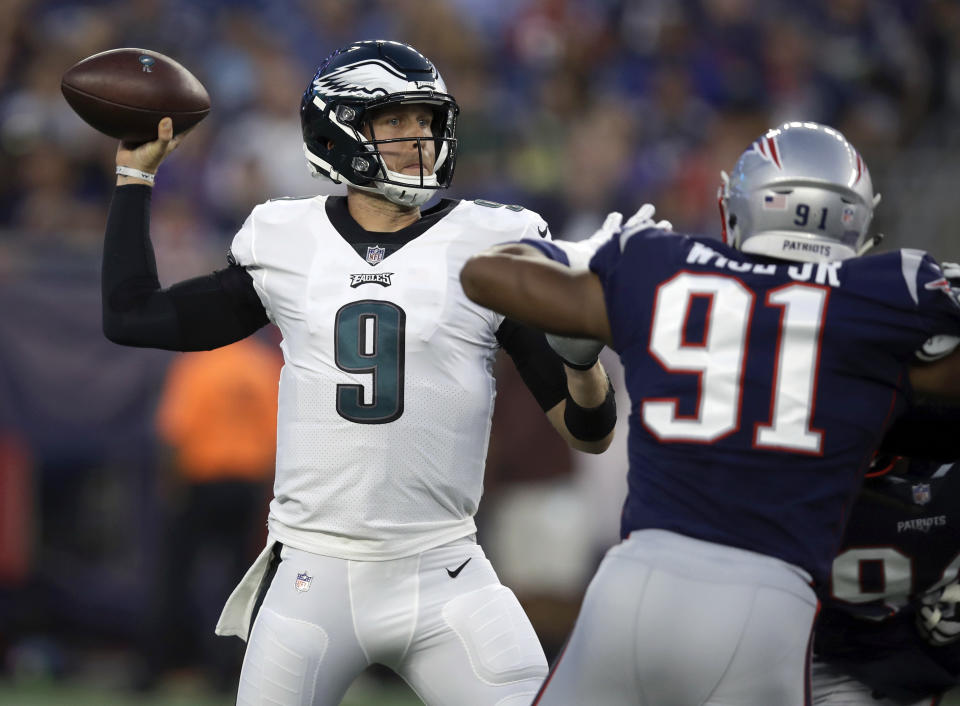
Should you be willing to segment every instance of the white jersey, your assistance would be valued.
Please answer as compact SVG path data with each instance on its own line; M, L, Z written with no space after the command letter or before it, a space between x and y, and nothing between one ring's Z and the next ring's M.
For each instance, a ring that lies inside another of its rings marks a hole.
M234 259L248 270L269 318L282 330L285 363L280 379L276 476L268 523L271 534L285 544L311 552L348 559L388 560L414 554L476 532L473 516L480 500L495 392L492 370L502 316L471 302L463 293L458 276L467 257L495 244L525 237L546 237L546 223L534 212L463 200L426 231L380 262L375 251L365 259L336 231L325 211L326 195L308 199L271 201L256 207L234 239L231 250Z

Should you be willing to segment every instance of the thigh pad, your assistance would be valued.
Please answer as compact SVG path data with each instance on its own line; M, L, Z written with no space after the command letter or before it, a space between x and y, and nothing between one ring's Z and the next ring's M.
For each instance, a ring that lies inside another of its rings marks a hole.
M547 668L542 649L529 621L513 592L504 586L497 584L487 586L454 598L443 606L443 620L458 636L466 649L474 672L479 679L491 684L498 685L531 678L544 678Z

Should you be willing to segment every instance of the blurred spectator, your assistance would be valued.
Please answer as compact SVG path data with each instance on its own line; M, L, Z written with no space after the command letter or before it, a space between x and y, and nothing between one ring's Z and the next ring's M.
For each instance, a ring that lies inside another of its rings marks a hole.
M265 521L276 446L277 386L281 362L279 354L253 337L216 350L182 355L171 365L157 414L158 433L173 453L168 489L168 519L164 539L164 566L155 623L158 632L150 637L157 650L148 650L150 679L169 669L198 665L217 690L233 690L238 676L243 647L235 641L218 640L213 632L222 604L266 539Z
M312 179L303 157L299 113L296 107L309 80L307 70L294 63L290 57L277 51L255 49L252 53L256 83L253 104L228 124L215 141L210 157L207 179L207 187L214 209L229 223L239 224L254 204L279 196L304 196L319 193L346 193L334 185Z

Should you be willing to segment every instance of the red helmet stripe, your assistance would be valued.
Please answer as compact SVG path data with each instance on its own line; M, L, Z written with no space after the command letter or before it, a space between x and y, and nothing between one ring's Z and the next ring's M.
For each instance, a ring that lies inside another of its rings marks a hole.
M766 140L769 147L772 160L774 162L778 169L782 169L782 165L780 161L776 142L774 137L767 137Z

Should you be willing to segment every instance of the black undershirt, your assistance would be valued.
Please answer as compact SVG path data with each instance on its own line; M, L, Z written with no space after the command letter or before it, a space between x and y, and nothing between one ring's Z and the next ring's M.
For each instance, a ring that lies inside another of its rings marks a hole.
M116 187L106 226L102 274L103 332L112 341L124 345L182 351L207 350L227 345L249 336L269 321L248 271L235 263L207 275L186 280L163 290L160 286L149 230L152 187L132 184ZM496 334L498 342L513 360L521 376L544 411L555 406L566 397L566 379L561 360L549 347L542 332L505 319ZM459 203L446 199L424 212L417 222L397 232L374 233L363 230L349 214L345 197L328 197L326 207L328 216L339 234L364 257L369 246L385 247L387 257L434 225Z
M366 257L368 247L380 247L385 249L384 257L388 257L433 226L458 205L459 201L448 199L444 199L434 206L422 212L419 220L395 232L377 232L364 230L349 213L346 196L329 196L325 205L326 213L335 229L345 241L352 245L361 257Z
M897 419L887 432L880 446L881 453L942 462L953 462L960 459L960 434L956 433L960 425L960 406L926 406L924 407L911 407Z

